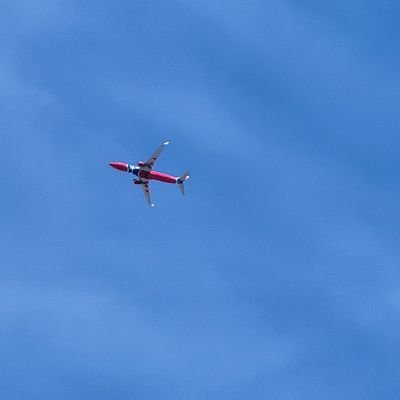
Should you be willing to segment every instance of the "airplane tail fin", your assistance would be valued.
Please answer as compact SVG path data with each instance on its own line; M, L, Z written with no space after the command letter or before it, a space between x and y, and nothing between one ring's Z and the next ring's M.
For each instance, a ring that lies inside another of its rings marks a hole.
M184 187L184 183L189 179L190 175L189 176L189 171L186 171L183 175L178 178L177 183L183 195L185 194Z

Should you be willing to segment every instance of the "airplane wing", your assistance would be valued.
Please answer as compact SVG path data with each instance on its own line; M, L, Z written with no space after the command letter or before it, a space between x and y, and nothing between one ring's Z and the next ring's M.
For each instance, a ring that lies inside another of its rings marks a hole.
M160 155L164 149L170 142L168 141L166 141L157 148L157 149L147 161L142 169L146 171L150 171L153 167Z
M142 181L141 186L145 196L147 202L150 207L154 207L154 205L151 200L150 193L149 182L147 181Z

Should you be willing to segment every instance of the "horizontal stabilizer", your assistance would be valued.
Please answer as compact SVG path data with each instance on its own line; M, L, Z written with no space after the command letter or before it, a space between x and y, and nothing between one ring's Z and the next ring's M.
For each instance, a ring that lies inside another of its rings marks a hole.
M177 182L180 189L183 195L185 194L184 185L185 182L189 179L190 175L189 176L189 171L186 171L185 173L178 178Z

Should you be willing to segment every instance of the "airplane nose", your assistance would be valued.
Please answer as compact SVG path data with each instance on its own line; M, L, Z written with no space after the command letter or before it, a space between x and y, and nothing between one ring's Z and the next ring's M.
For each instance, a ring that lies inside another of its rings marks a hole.
M123 172L128 172L128 165L127 163L119 162L110 162L109 165L113 168Z

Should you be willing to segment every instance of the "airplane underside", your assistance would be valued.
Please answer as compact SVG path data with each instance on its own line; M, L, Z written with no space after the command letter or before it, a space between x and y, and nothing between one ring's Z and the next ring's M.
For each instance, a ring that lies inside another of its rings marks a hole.
M130 173L135 175L139 178L133 181L133 184L140 185L144 193L147 202L152 208L154 205L151 200L149 182L151 180L155 180L167 183L177 184L183 195L184 193L184 185L189 177L189 171L187 171L179 177L177 177L164 173L152 170L154 165L163 150L169 143L169 140L160 145L158 148L147 161L148 162L139 161L137 165L129 164L125 162L118 161L109 163L110 166L122 172Z

